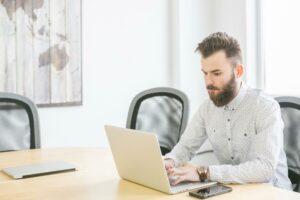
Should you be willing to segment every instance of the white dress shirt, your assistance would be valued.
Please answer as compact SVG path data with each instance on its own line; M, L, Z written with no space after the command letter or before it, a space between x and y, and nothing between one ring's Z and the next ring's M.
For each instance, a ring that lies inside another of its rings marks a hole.
M216 107L210 99L206 100L200 107L187 127L179 142L170 153L165 155L165 158L172 158L175 162L176 166L185 163L191 159L203 143L208 138L212 146L220 165L213 165L209 166L210 178L212 181L216 181L224 183L244 183L265 182L282 188L291 189L291 183L288 177L288 172L286 156L283 147L283 124L279 104L273 99L264 95L258 90L250 89L243 82L237 96L228 104L222 107Z

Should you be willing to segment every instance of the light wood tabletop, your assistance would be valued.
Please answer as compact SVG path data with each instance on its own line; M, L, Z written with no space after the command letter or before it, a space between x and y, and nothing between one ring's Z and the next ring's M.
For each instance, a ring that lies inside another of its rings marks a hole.
M45 149L29 150L0 153L0 169L7 167L53 161L63 160L78 166L78 171L36 177L24 179L14 180L9 177L1 171L0 174L0 200L54 200L58 199L87 200L91 199L104 200L120 199L123 200L171 199L175 200L178 199L182 200L187 199L197 199L189 196L187 192L174 195L170 195L157 191L120 179L117 173L113 160L112 155L109 149L91 148L56 148L54 149ZM257 200L262 199L283 200L300 200L300 194L270 186L265 184L248 184L246 185L229 185L233 188L232 192L210 198L212 200L225 200L230 199Z

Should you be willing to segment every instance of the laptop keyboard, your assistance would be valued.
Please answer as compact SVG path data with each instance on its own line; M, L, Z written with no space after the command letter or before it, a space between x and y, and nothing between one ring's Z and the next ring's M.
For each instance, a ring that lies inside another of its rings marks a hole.
M183 183L179 183L178 185L172 186L171 187L172 194L173 193L183 192L199 188L204 188L209 186L214 185L217 183L215 182L195 182L197 183L191 182L187 182Z

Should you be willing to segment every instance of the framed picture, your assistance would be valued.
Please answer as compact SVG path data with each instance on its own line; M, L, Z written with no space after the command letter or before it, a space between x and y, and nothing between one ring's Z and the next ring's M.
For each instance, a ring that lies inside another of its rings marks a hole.
M0 0L0 91L10 92L20 94L28 97L34 101L38 106L77 105L82 105L82 76L81 31L81 0Z

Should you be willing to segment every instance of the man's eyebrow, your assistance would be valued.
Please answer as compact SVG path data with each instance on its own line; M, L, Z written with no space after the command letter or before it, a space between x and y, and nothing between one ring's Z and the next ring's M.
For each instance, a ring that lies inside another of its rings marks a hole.
M209 73L221 72L221 70L220 69L217 69L209 71ZM202 72L207 73L207 72L202 69L201 68Z

